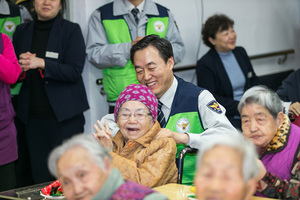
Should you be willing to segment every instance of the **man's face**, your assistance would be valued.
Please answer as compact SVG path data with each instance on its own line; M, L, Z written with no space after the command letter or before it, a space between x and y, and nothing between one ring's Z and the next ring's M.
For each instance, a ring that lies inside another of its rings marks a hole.
M251 196L252 190L249 189L248 185L243 178L242 171L242 155L234 149L230 147L226 146L216 146L204 154L202 160L201 165L197 173L195 178L196 194L198 200L208 200L212 199L221 200L244 200ZM252 188L255 188L255 183L254 183Z
M97 194L100 190L108 177L110 172L109 166L107 164L107 171L102 170L92 159L88 152L85 148L81 147L76 147L69 150L64 154L60 158L57 163L58 178L62 186L63 192L67 199L75 199L86 200L90 199ZM105 163L109 163L109 160L105 161Z
M172 70L174 65L174 61L173 57L169 58L166 63L159 54L159 52L154 46L150 46L144 49L136 51L134 57L134 64L138 81L152 90L152 91L158 99L162 97L165 93L171 86L173 81L173 72Z

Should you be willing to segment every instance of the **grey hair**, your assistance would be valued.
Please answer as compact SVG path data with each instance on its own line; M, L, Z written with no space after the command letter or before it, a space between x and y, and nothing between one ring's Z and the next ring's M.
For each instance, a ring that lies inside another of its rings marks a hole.
M59 146L52 150L49 156L48 161L48 167L51 174L57 178L58 176L57 167L57 163L60 158L63 154L69 150L77 147L81 147L86 149L89 153L93 160L101 169L105 171L104 163L103 161L105 157L107 157L111 160L110 154L108 149L104 147L100 144L90 135L82 134L78 134L69 139L65 141Z
M221 135L217 137L211 137L210 140L205 143L198 149L197 164L197 168L198 170L201 165L201 163L204 155L210 150L217 146L227 146L232 148L238 151L243 157L242 169L243 177L245 181L246 182L255 177L259 174L260 170L259 166L257 162L258 157L254 144L250 141L248 141L240 132L239 136L238 134L233 134Z
M254 86L246 91L242 97L238 105L238 111L241 113L242 108L247 105L250 104L257 104L262 106L266 108L275 120L277 117L279 112L281 112L283 107L282 106L282 102L278 95L273 91L265 86Z

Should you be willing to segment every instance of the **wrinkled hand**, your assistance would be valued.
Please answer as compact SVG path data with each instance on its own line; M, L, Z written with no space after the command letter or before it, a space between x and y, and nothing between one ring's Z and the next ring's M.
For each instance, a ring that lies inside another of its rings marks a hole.
M29 52L24 53L20 54L19 59L19 63L24 72L30 69L44 68L44 59L36 57L36 54L33 54Z
M93 134L94 138L102 145L107 148L111 150L112 150L113 144L111 139L112 133L108 125L108 123L105 119L105 128L103 125L99 120L97 120L97 124L98 125L94 124L94 129L96 130L96 134L94 131Z
M131 42L131 46L132 46L137 43L137 42L143 38L143 37L138 36L135 40Z
M187 144L189 141L189 136L187 134L183 133L177 133L165 128L162 128L155 137L155 139L163 138L164 137L173 138L177 144L180 143Z
M292 112L294 115L299 116L300 112L300 103L298 102L294 102L296 103L291 104L289 108L289 112Z
M260 169L260 171L257 177L258 181L262 179L265 175L267 172L265 167L261 161L262 160L257 159L257 162Z

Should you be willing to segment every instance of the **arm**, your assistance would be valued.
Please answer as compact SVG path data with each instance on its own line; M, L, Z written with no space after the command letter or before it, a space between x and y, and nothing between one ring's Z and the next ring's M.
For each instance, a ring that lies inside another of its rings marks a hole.
M227 115L232 116L239 115L237 108L239 102L234 100L232 97L228 97L220 94L221 93L220 88L221 81L217 75L217 71L218 66L213 66L216 65L215 62L209 62L207 60L201 59L197 62L196 72L197 76L197 82L198 86L206 89L213 94L213 95L220 104L226 108ZM213 57L209 58L213 60Z
M3 54L0 54L0 80L7 84L12 84L16 82L21 72L21 68L18 63L18 61L15 54L13 46L9 38L9 37L4 34L2 34L3 44L4 47Z
M189 139L189 141L187 145L191 146L193 148L197 148L212 138L224 134L238 134L237 130L233 127L225 115L226 110L223 106L219 104L220 110L223 112L219 113L213 111L207 106L214 98L211 93L210 94L207 90L203 90L200 94L198 98L198 107L202 122L204 130L205 131L200 134L198 134L188 133Z
M160 182L162 178L166 173L170 173L171 166L175 165L176 149L176 145L174 140L165 138L158 140L153 140L148 147L142 150L144 157L135 161L126 158L119 155L115 153L112 153L112 157L113 159L112 163L121 173L124 179L128 179L141 184L145 186L151 187L156 186L158 182ZM175 174L177 175L177 171Z
M169 22L166 38L171 44L173 49L174 58L176 64L177 63L181 61L183 59L185 51L185 47L182 39L178 28L173 15L171 12L168 12L169 16Z
M290 181L287 181L279 178L273 174L269 172L266 172L262 179L258 182L257 187L257 191L268 197L272 198L287 199L299 199L300 195L300 153L298 150L298 155L296 164L293 167L291 171Z
M130 54L131 42L126 43L112 44L108 41L105 30L102 24L100 17L100 12L97 10L92 13L89 22L88 27L87 44L87 48L86 50L88 61L98 68L105 68L115 66L119 66L124 67L130 58Z
M32 20L32 18L29 12L26 7L22 6L18 6L20 7L21 23L27 22Z

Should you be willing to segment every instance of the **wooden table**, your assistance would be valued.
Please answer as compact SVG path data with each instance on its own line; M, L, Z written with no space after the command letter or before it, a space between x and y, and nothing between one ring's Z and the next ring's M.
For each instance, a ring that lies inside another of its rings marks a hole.
M165 185L153 188L156 191L165 195L171 200L185 200L189 199L186 197L189 195L193 195L195 194L191 192L191 186L184 185L178 184L167 184ZM252 199L253 200L272 200L269 198L265 198L253 196Z

